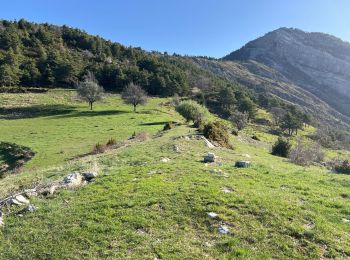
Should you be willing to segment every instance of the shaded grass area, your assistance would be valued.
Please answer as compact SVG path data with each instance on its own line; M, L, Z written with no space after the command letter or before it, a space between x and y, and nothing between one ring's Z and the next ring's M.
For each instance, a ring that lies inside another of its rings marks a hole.
M5 172L14 171L14 170L18 170L28 161L32 158L35 154L30 148L22 146L18 146L17 144L5 142L0 142L0 177L2 177Z
M253 258L257 259L272 258L350 258L350 225L341 220L350 216L349 195L350 177L331 174L325 168L313 167L305 168L288 163L284 159L270 155L263 148L251 146L233 137L236 149L215 148L213 152L219 157L219 164L205 164L200 161L209 150L202 141L178 139L174 137L194 133L193 129L180 126L155 139L120 150L75 162L55 171L59 173L88 168L90 164L96 161L100 167L100 175L95 182L76 191L62 191L49 199L36 199L35 204L40 208L37 212L20 217L10 216L0 236L0 258L9 258L113 258L152 259L156 257L165 259L182 258ZM237 169L232 166L235 160L244 158L248 153L254 166L248 169ZM230 228L230 234L224 236L218 232L218 226L224 223ZM218 212L218 219L208 219L207 212ZM171 160L163 164L160 159L166 156ZM223 188L229 189L230 193L221 192ZM172 150L176 144L180 152Z

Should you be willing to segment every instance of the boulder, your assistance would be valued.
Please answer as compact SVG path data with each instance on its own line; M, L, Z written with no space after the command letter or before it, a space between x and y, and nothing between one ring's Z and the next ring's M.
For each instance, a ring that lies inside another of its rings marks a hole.
M85 172L82 174L85 180L89 182L90 182L98 176L98 173L96 172Z
M251 162L249 161L236 161L235 163L235 167L240 168L247 168L251 166Z
M216 158L215 154L213 153L209 153L205 156L204 157L204 161L205 163L210 162L215 162Z
M80 187L78 186L82 185L83 178L81 174L79 173L71 173L64 178L63 183L65 187L71 188Z

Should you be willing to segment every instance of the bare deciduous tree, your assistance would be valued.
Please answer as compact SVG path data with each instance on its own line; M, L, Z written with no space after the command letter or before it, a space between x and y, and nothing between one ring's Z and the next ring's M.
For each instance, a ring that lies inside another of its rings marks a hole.
M80 99L85 101L89 103L90 109L92 111L93 103L100 100L103 98L104 92L103 88L99 85L96 79L92 73L88 72L89 73L85 76L83 81L78 83L77 86L77 90L78 96Z
M139 105L143 105L147 103L148 98L146 93L140 86L133 83L130 83L129 85L125 87L122 93L122 98L126 104L130 104L133 105L134 109L134 112L136 112L136 107Z
M248 113L244 112L244 113L237 111L233 113L231 113L231 116L229 118L230 121L236 126L238 130L242 130L243 129L247 126L249 117Z

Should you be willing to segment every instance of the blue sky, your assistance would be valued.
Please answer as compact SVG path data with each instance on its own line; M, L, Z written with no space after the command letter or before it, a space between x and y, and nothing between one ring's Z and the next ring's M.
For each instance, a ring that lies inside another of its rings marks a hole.
M130 46L141 47L147 50L167 51L173 53L221 57L240 47L249 41L279 27L291 27L298 28L308 31L316 31L329 33L350 42L350 0L123 0L94 0L5 0L1 2L0 19L17 19L24 18L30 21L39 22L46 22L60 25L64 24L82 29L88 32Z

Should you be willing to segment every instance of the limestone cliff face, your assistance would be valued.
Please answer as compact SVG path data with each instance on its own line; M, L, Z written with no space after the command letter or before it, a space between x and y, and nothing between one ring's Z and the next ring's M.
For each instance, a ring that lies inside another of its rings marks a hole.
M276 74L279 80L292 83L315 95L346 116L350 116L350 44L330 35L319 33L307 33L297 29L282 28L269 33L262 37L250 42L240 49L224 57L223 60L252 64L249 62L254 61L263 64L279 73ZM250 65L248 69L256 74L266 77L266 71L258 69L259 67Z

